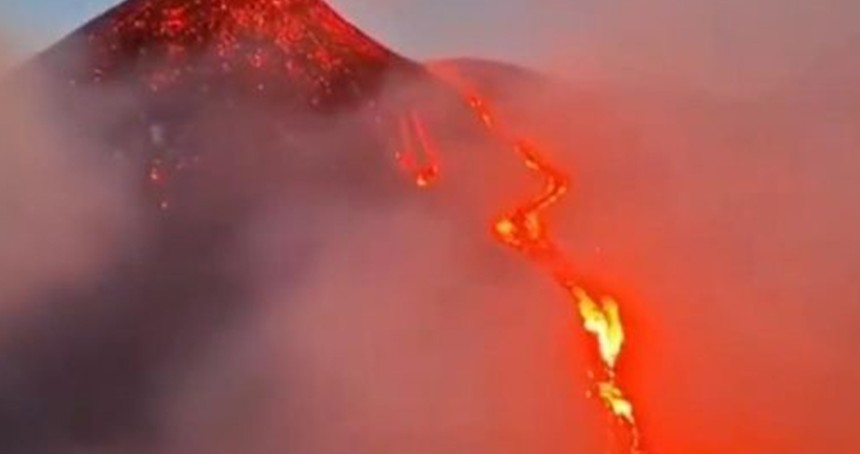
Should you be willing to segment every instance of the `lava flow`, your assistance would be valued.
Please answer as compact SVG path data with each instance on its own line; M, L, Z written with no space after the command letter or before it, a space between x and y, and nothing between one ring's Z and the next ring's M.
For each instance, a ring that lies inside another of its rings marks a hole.
M632 403L625 395L617 379L617 362L625 340L625 335L618 304L612 297L604 295L595 296L577 279L570 260L558 246L549 231L546 218L547 210L557 204L569 190L569 177L546 160L540 149L526 138L512 136L499 126L497 116L489 104L467 80L451 67L437 65L430 69L437 76L455 88L464 98L471 110L492 138L504 146L512 148L523 161L526 168L540 175L544 184L542 192L527 199L496 219L492 224L492 232L497 241L516 250L536 263L554 278L567 294L581 317L584 330L594 338L601 363L599 374L589 370L589 377L593 383L593 389L588 392L589 396L597 395L624 433L619 435L623 449L630 453L643 454L642 442ZM437 176L439 169L432 146L423 146L426 163L421 168L408 167L419 187L426 187L430 181L427 175ZM426 133L414 113L410 113L409 120L402 120L402 126L411 121L417 136L426 144ZM413 163L414 151L407 151L404 155ZM404 149L411 150L411 141L405 140Z

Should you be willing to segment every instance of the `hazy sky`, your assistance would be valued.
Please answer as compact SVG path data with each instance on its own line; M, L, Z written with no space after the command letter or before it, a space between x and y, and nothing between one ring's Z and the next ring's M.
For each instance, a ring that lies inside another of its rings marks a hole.
M833 0L826 2L763 0L752 2L744 0L432 0L329 0L335 8L377 39L408 56L420 59L461 56L487 57L519 63L586 81L618 81L630 85L678 89L681 85L722 94L745 95L782 90L789 86L810 88L809 77L822 77L821 71L835 74L824 83L827 90L852 90L858 70L853 50L860 44L860 29L855 18L860 17L860 3L855 0ZM0 0L0 35L11 33L17 44L14 50L19 59L44 47L118 1L114 0Z
M466 54L517 60L530 63L534 60L527 57L530 49L551 44L553 35L563 32L569 35L573 30L583 27L598 1L590 0L567 2L546 1L537 9L533 0L436 0L431 2L406 0L331 0L331 4L361 27L386 43L409 55L420 57L428 57L457 54ZM23 54L43 47L119 1L115 0L0 0L0 22L10 29L23 44Z

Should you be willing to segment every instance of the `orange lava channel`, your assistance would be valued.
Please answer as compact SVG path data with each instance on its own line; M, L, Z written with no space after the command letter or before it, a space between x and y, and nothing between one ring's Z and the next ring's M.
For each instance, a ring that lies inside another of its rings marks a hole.
M632 454L644 454L640 432L634 413L634 405L626 396L617 379L617 362L625 340L625 334L618 303L614 298L589 292L574 274L572 264L547 230L546 212L560 201L569 190L569 179L567 175L548 162L539 148L524 138L511 136L499 127L498 119L486 100L482 97L452 68L437 67L432 71L460 92L479 121L495 140L516 152L527 169L537 173L545 183L540 193L527 199L493 221L492 234L498 242L514 249L544 269L564 291L582 319L582 327L594 340L601 364L599 373L590 370L588 375L592 383L587 395L597 397L621 430L621 434L615 431L625 451ZM435 152L426 142L426 133L413 111L402 125L404 131L411 124L425 151L425 157L431 161L416 169L413 159L406 159L419 187L426 187L429 182L428 176L436 177L439 169L434 159Z

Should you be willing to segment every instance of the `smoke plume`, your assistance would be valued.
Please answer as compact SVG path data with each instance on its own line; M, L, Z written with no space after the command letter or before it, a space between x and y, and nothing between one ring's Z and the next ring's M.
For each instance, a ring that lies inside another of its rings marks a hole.
M527 60L554 76L536 76L486 63L464 62L468 73L485 78L506 122L546 145L553 159L574 176L574 191L553 214L553 227L583 272L619 297L630 338L620 365L650 446L659 453L776 453L857 452L860 440L853 427L860 367L852 360L860 287L852 272L860 265L858 191L859 107L856 6L848 1L814 5L801 2L664 2L589 6L587 27L553 29L492 37L493 43L509 39L532 51ZM212 324L199 349L161 366L143 406L129 407L155 422L129 436L67 440L41 452L177 453L455 453L591 453L599 449L605 434L595 403L587 400L583 349L574 314L550 280L489 238L489 219L539 187L507 149L490 149L457 131L445 133L440 184L423 192L392 175L379 178L402 183L402 196L378 197L378 186L344 192L340 182L319 183L309 175L290 186L290 194L248 220L227 256L214 258L248 289L229 322L177 317L195 333ZM40 111L42 91L31 86L3 94L0 118L2 190L0 194L0 317L10 326L45 289L81 286L106 272L130 217L116 171L88 153L97 148L63 135L62 121ZM434 24L454 51L484 24L449 30ZM346 135L332 125L328 151L345 157ZM454 117L460 106L442 104L420 91L409 95ZM579 15L585 7L547 1L558 17ZM404 42L442 40L434 36L405 36ZM159 346L157 330L143 338Z
M18 78L13 82L6 71L0 91L3 101L0 111L0 167L2 186L0 193L0 235L3 239L0 255L0 312L7 315L19 309L16 305L33 297L32 292L42 292L89 279L98 273L113 254L113 250L121 248L127 227L127 215L123 208L123 188L117 177L107 172L109 161L90 143L63 131L64 118L54 118L44 88L48 85L35 74L28 78ZM8 59L10 46L0 43L0 67L13 71L19 62Z

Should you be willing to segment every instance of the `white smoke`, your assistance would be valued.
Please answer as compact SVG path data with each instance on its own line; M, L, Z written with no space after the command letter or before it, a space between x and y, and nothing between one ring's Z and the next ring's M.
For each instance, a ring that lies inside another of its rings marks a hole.
M20 71L19 62L13 62L0 53L0 66L7 68L0 91L3 101L0 107L0 204L0 256L0 313L17 309L17 305L33 296L34 292L55 291L81 280L95 278L117 248L121 247L127 225L122 187L92 146L63 132L64 119L56 118L45 97L47 84L32 75L25 81L19 77L12 83L11 71ZM1 53L11 46L0 44Z

